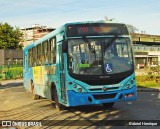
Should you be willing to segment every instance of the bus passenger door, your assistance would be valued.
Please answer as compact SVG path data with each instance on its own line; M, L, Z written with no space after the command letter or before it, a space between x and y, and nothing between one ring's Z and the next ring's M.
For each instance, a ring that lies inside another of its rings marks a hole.
M64 61L62 49L62 44L61 42L58 46L58 51L59 59L58 57L59 71L59 83L61 90L61 98L63 102L66 102L67 101L66 96L66 91L65 80L64 65Z

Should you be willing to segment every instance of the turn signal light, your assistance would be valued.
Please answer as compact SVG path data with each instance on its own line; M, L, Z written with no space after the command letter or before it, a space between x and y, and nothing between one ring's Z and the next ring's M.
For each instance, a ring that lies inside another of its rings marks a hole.
M129 90L130 86L129 83L128 85L127 83L126 88L128 88Z
M71 85L74 83L70 82L68 83Z

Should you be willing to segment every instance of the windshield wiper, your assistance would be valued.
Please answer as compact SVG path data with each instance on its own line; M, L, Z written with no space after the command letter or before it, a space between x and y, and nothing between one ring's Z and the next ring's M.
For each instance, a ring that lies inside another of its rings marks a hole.
M107 47L108 48L117 38L119 36L115 34L113 38L112 38L110 42L109 40L109 42L104 48L105 51Z
M83 36L82 38L84 41L84 42L88 44L88 46L89 50L93 53L95 53L95 50L92 46L90 42L86 37L87 36Z

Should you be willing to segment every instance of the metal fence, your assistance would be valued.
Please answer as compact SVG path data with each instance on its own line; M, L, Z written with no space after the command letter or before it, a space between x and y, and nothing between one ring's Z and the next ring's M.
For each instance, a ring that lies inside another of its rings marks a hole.
M11 79L23 78L23 69L22 65L0 65L0 80Z

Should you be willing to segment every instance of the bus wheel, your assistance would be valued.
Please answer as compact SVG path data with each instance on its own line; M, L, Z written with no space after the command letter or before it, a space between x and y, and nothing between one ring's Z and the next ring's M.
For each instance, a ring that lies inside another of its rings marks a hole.
M111 108L114 104L114 102L110 103L103 103L103 107L106 108Z
M36 93L35 95L34 85L35 84L31 83L31 91L33 100L35 100L39 99L39 97Z
M53 91L53 95L54 99L53 99L55 103L55 106L56 110L60 111L63 110L62 106L59 102L58 100L58 96L56 88L54 86L52 93Z

